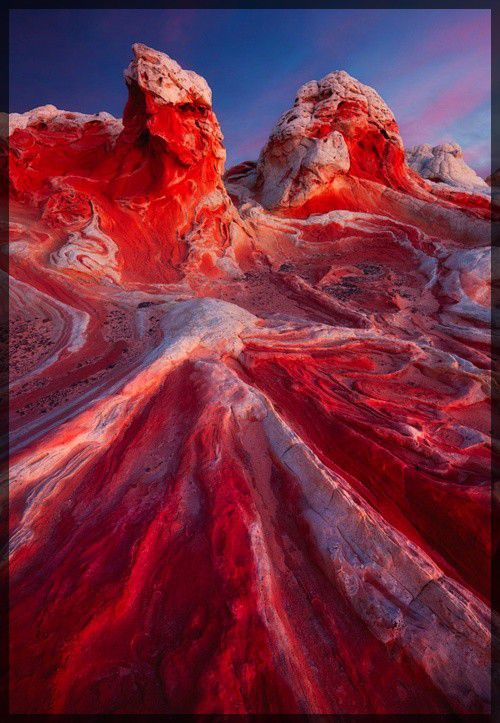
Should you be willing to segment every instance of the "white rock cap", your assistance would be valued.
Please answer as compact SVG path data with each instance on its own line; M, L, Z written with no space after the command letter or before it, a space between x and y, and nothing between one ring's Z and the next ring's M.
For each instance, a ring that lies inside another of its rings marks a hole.
M408 165L424 178L431 181L444 183L453 187L470 192L489 192L489 186L483 179L479 177L473 169L468 166L463 158L463 153L459 144L449 142L434 146L422 144L406 150L406 158Z
M147 90L155 95L157 101L164 104L180 104L190 102L199 103L211 108L212 102L212 96L210 88L205 80L193 71L185 70L174 60L166 54L139 43L135 43L132 47L135 58L124 72L124 76L127 83L136 82L142 89Z

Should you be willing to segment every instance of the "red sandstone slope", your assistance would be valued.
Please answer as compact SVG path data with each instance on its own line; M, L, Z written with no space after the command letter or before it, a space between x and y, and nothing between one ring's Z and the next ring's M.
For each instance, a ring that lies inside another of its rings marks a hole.
M485 712L488 708L489 467L488 200L472 194L434 188L408 169L394 118L377 94L341 72L302 88L295 109L300 121L280 121L257 163L230 170L224 190L222 138L205 81L158 52L137 44L125 77L130 92L122 123L106 115L91 117L44 108L11 119L10 153L11 395L11 701L15 713L410 713Z

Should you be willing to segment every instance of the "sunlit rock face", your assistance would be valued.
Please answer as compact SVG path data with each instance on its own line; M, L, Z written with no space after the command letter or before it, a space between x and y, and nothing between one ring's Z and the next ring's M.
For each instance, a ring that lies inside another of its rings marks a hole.
M334 71L319 81L310 81L300 88L292 108L284 113L275 126L255 165L236 169L238 183L234 184L232 172L228 174L229 188L240 199L242 188L251 190L252 197L265 208L277 214L305 218L314 213L324 213L335 209L383 213L396 219L408 221L431 233L435 225L456 225L454 209L457 203L472 210L472 215L487 218L490 212L488 199L469 186L459 189L427 183L407 163L397 123L391 111L376 91L353 78L344 71ZM476 234L477 228L468 223L467 233Z
M464 162L462 148L456 143L447 143L432 147L426 144L416 146L408 150L406 154L408 164L424 178L436 183L444 183L454 187L474 193L489 193L488 183L480 177Z
M100 714L463 714L489 711L489 481L490 475L489 198L425 181L408 167L394 117L377 94L341 71L301 88L295 106L278 124L258 159L228 170L223 184L224 149L207 82L161 53L137 44L125 77L130 95L122 119L63 112L50 105L10 119L9 159L10 181L11 391L10 580L11 706L13 713Z
M270 208L300 205L322 193L328 185L348 174L399 185L404 152L396 122L390 110L374 90L360 83L344 71L336 71L317 81L306 83L299 90L293 107L280 118L260 156L257 168L257 182L260 187L263 205Z
M125 73L129 96L121 122L104 113L93 116L59 111L52 105L10 118L10 169L12 194L15 199L41 209L45 223L58 225L61 215L75 224L92 222L105 235L124 240L111 263L122 280L174 281L188 278L193 281L198 269L203 277L226 275L229 267L234 267L233 257L237 241L228 249L231 233L236 233L235 212L222 183L225 155L220 128L211 106L211 93L205 80L191 71L185 71L168 56L137 43L133 46L134 58ZM100 255L103 269L107 264L110 254L94 244L94 255ZM87 243L84 248L78 258L90 250ZM80 233L86 226L79 226L73 232Z

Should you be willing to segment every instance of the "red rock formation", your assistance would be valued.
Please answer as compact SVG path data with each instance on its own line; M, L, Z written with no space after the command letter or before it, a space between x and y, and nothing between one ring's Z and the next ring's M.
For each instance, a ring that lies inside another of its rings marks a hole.
M125 73L129 96L122 123L106 114L94 116L62 112L50 105L13 119L10 139L11 181L14 198L42 208L45 222L59 224L61 206L68 221L87 223L92 215L106 236L108 231L121 248L116 263L123 279L152 281L179 280L185 276L182 270L187 263L191 280L196 269L209 276L225 275L234 265L233 256L237 242L228 250L230 237L237 225L236 215L221 179L225 157L220 128L211 107L211 92L204 80L191 71L185 71L169 57L136 43L133 48L135 58Z
M407 220L429 231L449 215L451 224L453 213L446 213L458 203L467 208L473 217L487 218L489 214L489 199L467 193L458 194L450 189L431 187L406 165L403 143L393 114L375 90L354 79L344 71L334 71L319 81L311 81L300 88L293 107L279 119L259 157L255 174L251 173L246 185L253 185L254 195L265 208L290 215L302 217L339 208L377 213L384 212L394 217ZM476 227L471 225L471 234L476 233Z
M404 169L404 149L394 117L379 95L372 89L360 83L343 71L337 71L328 75L319 82L311 81L300 88L294 106L281 117L259 158L257 183L262 186L263 205L270 207L302 205L311 198L324 191L328 184L343 176L352 176L377 182L398 189L405 189L408 183Z
M222 140L206 82L157 51L135 44L134 58L125 75L130 94L122 123L106 115L84 116L47 107L11 118L10 155L11 410L10 571L11 607L11 706L14 713L193 713L372 714L481 713L489 709L489 364L488 199L431 186L407 167L396 123L380 97L342 72L302 87L295 107L272 135L257 164L246 163L228 172L224 189Z

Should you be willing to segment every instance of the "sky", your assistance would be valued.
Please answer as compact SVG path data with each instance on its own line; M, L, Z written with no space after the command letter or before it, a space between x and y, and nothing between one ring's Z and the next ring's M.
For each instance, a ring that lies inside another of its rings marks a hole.
M122 72L131 60L131 43L140 42L167 53L187 69L192 69L207 79L213 93L213 105L225 137L228 167L241 161L256 159L278 117L292 105L297 89L308 80L320 78L334 70L343 69L362 82L375 88L394 112L406 147L419 143L459 142L469 164L483 176L489 173L490 158L491 86L490 10L216 10L188 9L180 10L16 10L10 13L10 112L21 112L49 103L66 110L93 113L105 110L120 118L127 97Z

